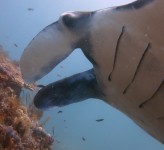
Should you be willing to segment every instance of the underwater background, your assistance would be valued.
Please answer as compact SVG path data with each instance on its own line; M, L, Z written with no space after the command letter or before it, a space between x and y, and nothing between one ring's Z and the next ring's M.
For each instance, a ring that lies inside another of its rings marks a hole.
M70 105L60 108L53 108L44 112L44 114L40 121L43 125L47 132L51 133L55 138L53 150L119 150L125 149L126 150L143 150L147 149L152 150L163 150L164 146L149 135L122 113L101 101L97 99L88 99L88 100ZM72 0L62 1L56 0L0 0L0 43L7 52L11 59L19 61L19 60L24 49L35 35L46 26L56 21L63 12L68 11L87 11L105 8L127 3L133 0L89 0L85 1L81 0L76 1ZM92 66L79 49L77 49L65 60L61 63L50 73L36 83L39 84L48 85L47 84L74 74L80 72L90 69ZM105 119L102 121L98 122L97 119Z

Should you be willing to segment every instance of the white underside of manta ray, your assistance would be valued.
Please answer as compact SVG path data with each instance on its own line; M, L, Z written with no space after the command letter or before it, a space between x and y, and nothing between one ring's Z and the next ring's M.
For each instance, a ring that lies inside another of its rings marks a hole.
M97 98L103 100L124 113L150 134L164 144L164 8L163 10L164 0L139 0L127 5L113 8L109 8L91 12L70 12L62 14L59 20L43 29L31 42L27 47L23 53L20 63L22 74L24 79L29 82L34 82L49 73L52 69L69 55L75 48L81 48L83 52L93 65L93 69L83 72L53 83L42 88L37 94L34 99L34 103L37 107L42 109L54 106L62 106L81 101L90 98Z

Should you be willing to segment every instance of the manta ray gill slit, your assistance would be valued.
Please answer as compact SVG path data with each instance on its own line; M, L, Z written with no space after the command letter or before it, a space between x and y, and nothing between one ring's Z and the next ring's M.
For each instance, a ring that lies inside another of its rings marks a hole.
M119 45L121 38L122 37L125 30L125 26L122 26L122 29L117 41L115 51L114 57L113 66L111 72L110 72L108 77L108 81L111 81L111 76L114 70L116 61L117 60L117 56Z
M151 43L148 43L147 46L144 51L138 64L135 71L132 79L128 85L126 87L123 92L124 95L126 93L128 89L132 84L135 79L136 76L138 72L142 62L148 50L150 49Z
M160 89L162 86L164 82L164 79L163 79L158 87L152 95L152 96L143 102L137 107L142 108L143 108L143 106L153 98Z

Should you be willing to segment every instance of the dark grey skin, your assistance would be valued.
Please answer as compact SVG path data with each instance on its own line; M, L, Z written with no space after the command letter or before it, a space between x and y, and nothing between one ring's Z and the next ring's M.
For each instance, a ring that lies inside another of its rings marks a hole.
M95 75L93 69L81 73L77 74L76 74L72 76L58 81L50 84L46 86L39 90L39 91L34 98L34 103L37 108L42 109L46 109L55 106L63 106L78 102L85 100L89 98L95 98L102 99L103 95L103 94L97 83Z

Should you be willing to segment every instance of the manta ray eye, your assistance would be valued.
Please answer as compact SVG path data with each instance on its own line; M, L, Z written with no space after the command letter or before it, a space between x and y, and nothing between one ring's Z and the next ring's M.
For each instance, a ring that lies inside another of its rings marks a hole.
M67 28L73 29L82 27L88 23L88 21L93 17L91 17L93 13L94 12L68 12L70 13L66 13L62 14L62 20L64 24Z
M71 13L67 13L62 16L62 20L65 26L67 26L69 28L73 28L75 23L76 18L75 20L76 16L75 16Z

